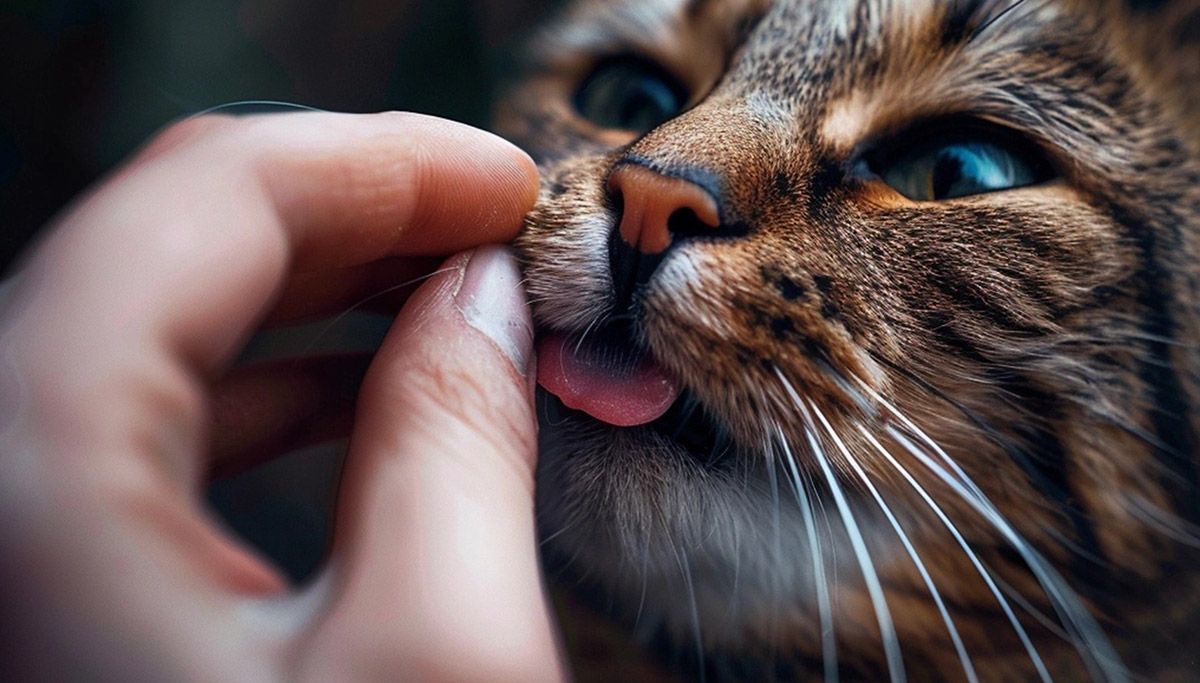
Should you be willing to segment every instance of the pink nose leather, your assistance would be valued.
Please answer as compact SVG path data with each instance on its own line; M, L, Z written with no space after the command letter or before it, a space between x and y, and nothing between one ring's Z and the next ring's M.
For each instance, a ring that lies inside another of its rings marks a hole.
M658 254L666 251L672 240L669 224L671 216L680 210L691 210L702 223L715 229L721 225L718 206L711 194L695 184L681 178L665 176L643 166L627 163L614 170L608 179L608 190L615 195L619 194L623 203L619 233L623 241L645 254Z

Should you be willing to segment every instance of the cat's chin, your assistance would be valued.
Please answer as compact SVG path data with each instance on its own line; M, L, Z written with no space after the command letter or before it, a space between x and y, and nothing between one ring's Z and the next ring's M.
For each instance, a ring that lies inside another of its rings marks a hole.
M705 625L705 638L733 652L760 648L776 636L780 617L802 622L815 606L810 603L813 577L799 508L776 488L758 459L730 442L723 428L685 392L670 410L654 422L636 427L616 427L565 407L555 396L539 388L537 404L541 431L537 489L538 522L548 574L597 597L596 605L643 629L655 626L680 643L691 637L697 619Z
M709 412L690 391L685 388L663 415L646 424L633 427L609 427L626 432L627 438L645 440L650 457L687 457L707 468L717 467L722 459L732 454L734 450L733 438L723 423ZM588 421L604 425L583 412L569 408L557 397L543 389L539 388L538 402L544 427L568 420Z

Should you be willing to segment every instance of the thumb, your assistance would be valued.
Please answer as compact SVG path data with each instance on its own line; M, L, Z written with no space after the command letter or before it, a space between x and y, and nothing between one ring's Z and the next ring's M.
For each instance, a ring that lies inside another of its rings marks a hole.
M539 572L533 510L533 469L536 445L536 424L533 409L532 323L515 262L505 247L487 246L457 257L410 298L365 377L340 500L339 521L331 567L334 594L329 611L315 628L314 647L305 649L303 669L315 679L391 679L433 681L547 681L563 679L559 656Z

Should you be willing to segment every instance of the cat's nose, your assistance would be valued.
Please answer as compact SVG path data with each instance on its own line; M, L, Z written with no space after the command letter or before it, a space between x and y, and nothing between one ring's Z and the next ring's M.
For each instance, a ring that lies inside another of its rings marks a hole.
M717 197L702 186L685 178L661 173L634 162L626 162L614 169L608 178L608 191L620 211L620 223L611 240L611 266L617 310L627 309L637 288L647 283L673 242L706 235L718 236L721 226L721 212Z
M720 226L719 206L716 199L709 191L684 178L661 174L645 166L633 163L625 163L613 170L608 181L609 193L620 202L621 218L618 233L623 242L644 254L658 254L667 250L671 243L673 222L677 230L683 227L683 221L695 221L714 229Z

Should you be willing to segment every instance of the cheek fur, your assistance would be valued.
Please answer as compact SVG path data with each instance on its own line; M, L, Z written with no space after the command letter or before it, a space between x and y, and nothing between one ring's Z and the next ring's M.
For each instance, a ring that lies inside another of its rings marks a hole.
M691 675L718 667L818 680L830 638L836 643L842 680L883 680L901 652L910 680L924 680L971 668L986 680L1083 680L1096 671L1120 681L1119 658L1150 680L1168 680L1179 658L1172 648L1200 618L1196 546L1196 400L1200 400L1199 336L1200 186L1196 150L1177 141L1173 82L1119 62L1141 54L1129 46L1152 11L1125 22L1122 3L1019 3L993 29L981 30L997 3L909 3L899 15L875 0L825 4L780 0L743 17L724 77L705 86L689 111L644 138L595 130L570 110L570 92L592 56L562 45L506 106L509 129L543 160L543 195L517 242L539 326L580 333L611 315L608 238L618 218L602 187L613 164L627 149L660 156L663 163L717 169L737 218L752 226L743 240L689 244L667 259L644 297L640 331L655 354L737 438L732 454L713 463L697 460L660 432L619 430L577 417L543 416L537 507L547 562L629 628L657 634ZM835 162L872 136L948 110L1002 119L1058 153L1063 178L1058 184L937 204L910 203L883 186L849 182ZM614 4L577 2L577 39L596 25L636 46L639 36L664 34L645 23L625 32ZM1024 617L1020 605L1060 620L1051 626ZM714 0L701 4L705 22L723 16ZM673 66L652 46L645 54Z

